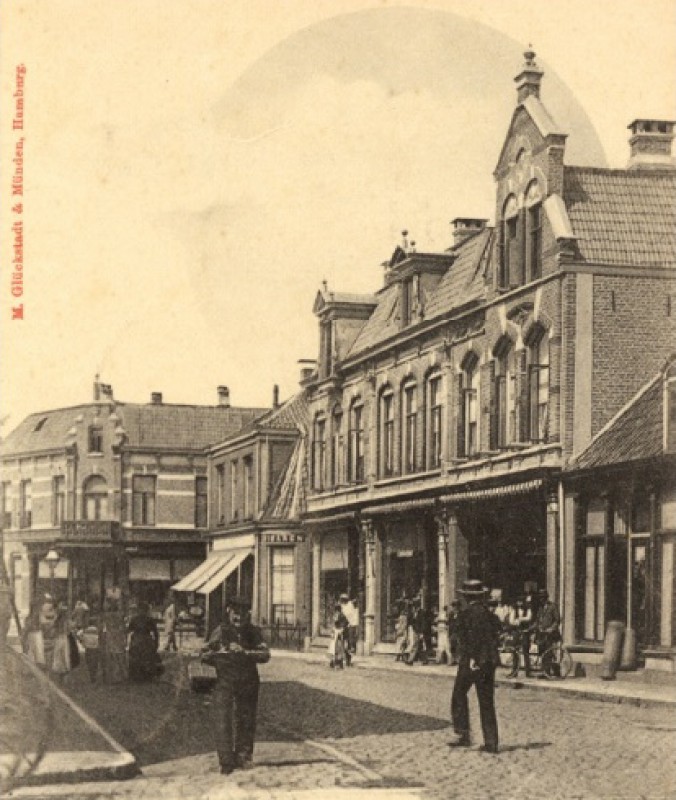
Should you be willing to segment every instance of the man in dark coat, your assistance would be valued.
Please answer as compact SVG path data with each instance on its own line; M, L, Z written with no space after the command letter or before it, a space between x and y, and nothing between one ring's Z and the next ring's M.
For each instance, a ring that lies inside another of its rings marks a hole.
M222 774L229 774L236 768L248 769L252 766L259 687L258 663L266 663L270 657L269 650L263 641L260 629L251 623L248 607L242 602L232 603L222 624L216 627L209 638L202 660L216 668L217 680L214 697L216 745Z
M498 729L494 701L495 670L499 660L498 648L501 623L485 604L487 591L480 580L464 581L461 593L469 604L459 614L456 623L456 634L458 639L459 663L451 701L451 714L453 727L457 737L452 746L466 747L470 745L470 725L468 701L468 693L473 684L476 689L484 741L483 750L489 753L498 753Z

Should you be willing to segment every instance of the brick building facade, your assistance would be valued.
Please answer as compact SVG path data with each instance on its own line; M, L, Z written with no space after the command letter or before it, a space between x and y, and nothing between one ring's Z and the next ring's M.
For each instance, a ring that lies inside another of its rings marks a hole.
M2 468L2 531L4 556L20 612L25 615L35 594L51 590L71 607L76 597L81 595L96 609L108 591L118 586L125 601L144 599L159 609L171 584L203 560L205 552L204 535L207 530L207 445L247 425L266 409L232 408L226 387L220 387L217 406L178 405L165 403L157 392L147 405L115 401L111 387L95 382L93 403L36 413L26 418L2 443L0 453ZM44 556L52 549L60 556L53 575Z
M303 525L312 534L313 570L312 634L327 634L330 608L343 590L360 595L365 651L390 650L399 600L415 597L431 611L447 605L466 576L481 578L509 599L545 587L566 612L564 635L570 644L577 638L570 587L576 576L575 558L566 547L562 470L658 368L673 345L676 323L670 304L676 288L676 174L670 154L673 123L638 119L632 125L630 164L623 170L568 166L565 156L567 132L559 128L540 99L541 72L530 52L517 79L517 104L494 171L496 187L495 226L482 219L455 219L453 246L441 253L418 253L406 235L385 266L384 283L373 295L358 296L321 289L313 306L321 328L318 367L304 382L310 401L310 456L308 509Z

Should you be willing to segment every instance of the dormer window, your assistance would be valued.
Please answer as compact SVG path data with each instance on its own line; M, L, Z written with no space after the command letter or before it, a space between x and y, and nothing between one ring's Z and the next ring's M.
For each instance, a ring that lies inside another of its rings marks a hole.
M501 252L499 263L499 276L498 283L500 289L508 289L519 284L522 258L521 253L521 245L519 233L519 211L515 196L509 196L503 208L503 218L501 228L501 238L500 242Z
M523 208L519 208L519 203L514 195L510 195L504 204L500 234L500 251L498 281L498 289L508 290L522 285L527 282L540 278L542 274L542 225L543 221L542 202L542 190L537 181L531 181L524 195Z
M320 360L319 365L321 378L325 378L332 374L333 368L333 322L330 320L323 320L320 324Z
M418 274L409 277L402 282L402 325L407 326L415 322L419 307L419 293L420 287Z
M527 248L527 280L536 280L542 275L542 191L537 181L532 181L528 186L525 196L526 206Z

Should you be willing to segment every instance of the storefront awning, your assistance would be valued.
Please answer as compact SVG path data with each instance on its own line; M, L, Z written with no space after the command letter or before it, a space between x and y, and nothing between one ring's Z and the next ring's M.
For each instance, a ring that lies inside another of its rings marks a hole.
M171 587L173 591L188 592L196 592L202 594L209 594L223 582L245 559L249 555L253 553L252 548L240 548L211 554L208 558L191 572Z
M440 500L444 503L454 503L464 501L472 501L496 498L501 497L518 495L533 492L541 488L543 484L542 479L536 479L530 481L487 488L460 492L443 496Z

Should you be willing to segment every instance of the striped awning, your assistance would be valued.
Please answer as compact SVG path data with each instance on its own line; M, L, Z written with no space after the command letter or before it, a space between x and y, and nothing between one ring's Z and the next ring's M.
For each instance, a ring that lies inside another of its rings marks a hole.
M452 503L472 501L505 497L529 493L537 490L541 488L543 484L542 479L535 479L533 480L514 484L510 484L468 491L461 491L456 493L445 495L439 499L443 503Z
M370 516L402 512L413 511L420 509L430 508L439 502L433 498L421 499L384 504L379 506L364 507L361 513Z
M173 591L186 592L195 592L208 595L221 584L244 560L247 556L253 553L253 548L241 548L213 553L202 563L191 572L171 587Z

